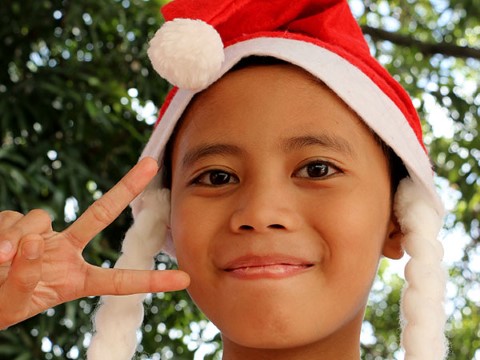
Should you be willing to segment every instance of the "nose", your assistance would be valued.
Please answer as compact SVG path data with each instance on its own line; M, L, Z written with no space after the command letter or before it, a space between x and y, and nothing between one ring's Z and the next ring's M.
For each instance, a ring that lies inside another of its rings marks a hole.
M283 184L274 183L271 181L261 181L244 187L238 195L238 200L236 204L230 220L230 227L233 232L266 232L278 230L288 231L292 231L296 229L300 222L300 215L295 209L295 202L293 197L292 190Z

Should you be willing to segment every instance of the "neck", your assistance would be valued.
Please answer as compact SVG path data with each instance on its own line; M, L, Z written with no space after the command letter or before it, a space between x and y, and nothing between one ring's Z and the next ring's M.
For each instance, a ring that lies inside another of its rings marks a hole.
M243 360L247 359L264 360L329 360L333 359L338 360L360 360L360 333L363 316L330 336L322 339L316 342L294 347L279 347L274 349L252 348L247 346L243 346L223 336L223 355L222 360Z
M344 349L340 355L338 349L334 352L326 351L320 351L313 349L251 349L247 348L237 349L230 349L224 348L224 354L221 360L243 360L247 359L264 360L329 360L333 359L338 360L360 360L360 352L359 347L351 351Z

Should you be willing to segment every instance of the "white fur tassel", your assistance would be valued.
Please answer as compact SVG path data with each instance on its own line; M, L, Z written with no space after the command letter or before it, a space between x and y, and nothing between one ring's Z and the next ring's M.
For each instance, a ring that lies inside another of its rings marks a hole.
M156 33L150 42L150 46L148 50L148 55L154 68L158 74L179 88L197 91L205 89L217 79L224 59L223 42L217 31L210 25L200 20L184 19L175 19L165 23Z
M444 306L444 301L446 281L446 273L442 265L443 253L443 247L437 238L442 225L442 214L438 214L433 203L427 196L423 188L407 178L400 183L395 200L395 211L404 236L404 248L411 258L406 267L405 272L406 286L403 292L401 308L402 344L406 354L405 360L440 360L445 359L448 351L448 345L444 334L446 318Z
M137 344L136 332L142 323L144 314L143 304L146 294L138 294L126 296L103 296L94 317L95 333L88 349L87 356L89 360L128 360L133 357ZM165 242L167 227L169 223L170 205L170 195L168 190L153 189L145 192L142 196L143 208L136 218L134 223L126 234L122 248L122 254L116 263L114 268L148 270L154 268L154 258L161 250Z

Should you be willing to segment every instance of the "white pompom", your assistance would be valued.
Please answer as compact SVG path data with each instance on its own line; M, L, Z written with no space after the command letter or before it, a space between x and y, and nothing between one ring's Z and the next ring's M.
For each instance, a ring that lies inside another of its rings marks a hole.
M184 19L175 19L165 23L156 33L150 42L148 54L154 68L158 74L179 88L197 91L204 89L217 79L224 59L223 43L219 34L212 26L200 20Z

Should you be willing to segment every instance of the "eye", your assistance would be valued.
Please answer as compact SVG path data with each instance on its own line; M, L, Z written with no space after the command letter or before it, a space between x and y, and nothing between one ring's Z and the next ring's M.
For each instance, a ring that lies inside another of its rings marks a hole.
M317 160L308 163L299 168L294 174L295 177L315 179L320 179L329 177L341 171L335 166L328 162Z
M228 172L221 170L209 170L204 172L197 177L192 181L193 184L209 186L220 186L234 183L238 183L238 178L234 175Z

